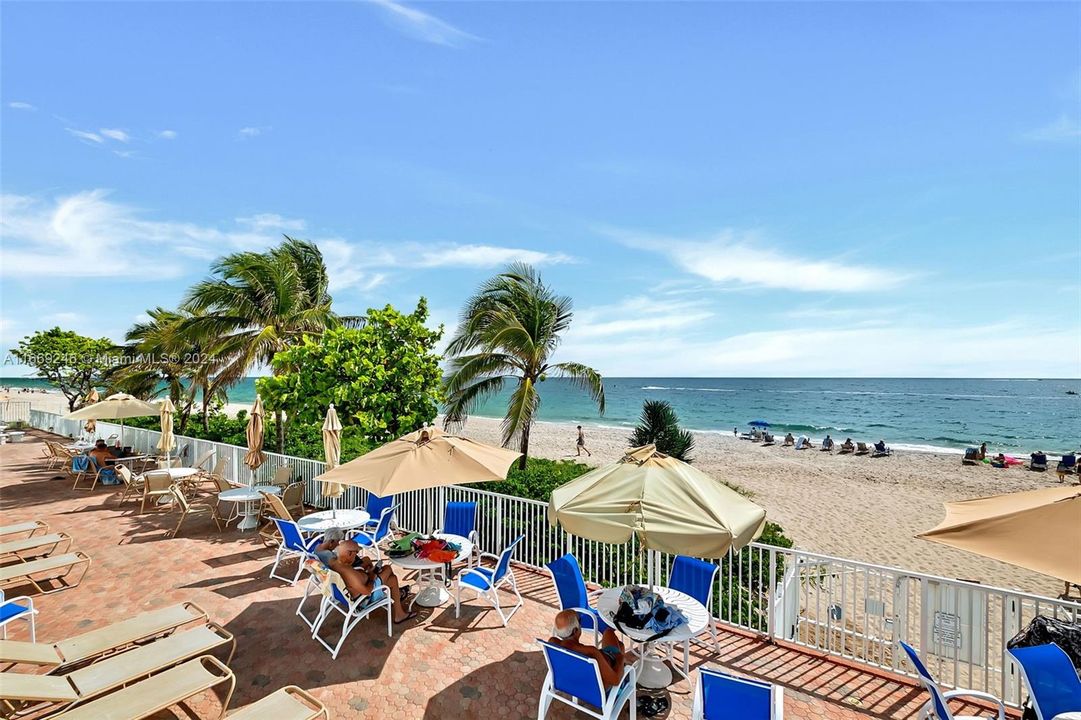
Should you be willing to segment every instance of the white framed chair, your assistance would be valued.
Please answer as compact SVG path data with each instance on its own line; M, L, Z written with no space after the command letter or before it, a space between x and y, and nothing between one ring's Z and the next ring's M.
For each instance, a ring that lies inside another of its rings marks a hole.
M10 599L6 599L4 592L0 589L0 628L3 640L7 639L7 625L19 619L29 624L31 642L36 642L36 635L35 616L38 612L34 607L32 598L25 596L18 596Z
M494 567L489 568L478 566L465 569L458 575L455 599L455 616L460 618L461 591L465 588L476 592L479 598L483 598L493 605L505 627L513 615L524 603L518 590L513 572L510 566L510 559L516 546L526 535L521 535L505 547L499 557L488 553L481 553L480 560L487 558L495 561ZM499 602L499 589L505 585L509 586L518 600L506 615Z
M619 685L605 689L597 660L539 639L548 669L548 672L541 690L537 719L545 720L553 700L569 705L579 711L599 720L616 720L625 705L629 705L629 720L636 720L636 702L635 698L636 672L633 664L626 665Z
M336 659L347 636L356 625L377 610L383 608L386 612L388 637L392 637L393 609L391 597L387 589L382 587L375 589L372 594L355 599L351 598L343 580L337 572L328 569L326 579L322 588L323 597L319 613L313 626L312 637L331 652L332 658ZM337 642L333 647L318 634L327 619L333 612L342 616L342 630Z
M915 649L903 641L899 641L900 646L917 672L921 683L931 696L930 700L922 707L918 716L919 720L982 720L987 716L982 716L978 718L960 717L956 716L949 710L948 700L958 697L970 697L991 702L997 706L996 720L1005 720L1006 716L1004 704L999 698L984 692L966 689L959 689L947 692L942 691L923 663Z
M715 669L702 668L699 672L692 708L692 720L722 720L737 717L743 720L783 720L783 688L767 682L735 676Z
M717 576L720 570L718 566L700 559L684 556L677 556L673 561L668 581L668 587L691 596L705 607L709 618L707 626L711 637L713 651L719 655L720 649L715 624L712 618L713 612L712 599ZM690 638L683 643L683 675L690 678L690 643L697 638ZM672 644L668 643L669 653L672 649Z
M305 561L311 559L317 559L314 554L314 550L321 540L321 535L306 541L298 525L293 521L277 517L271 518L281 537L274 562L269 577L281 580L293 585L298 581L303 570ZM296 558L297 568L295 574L291 577L276 574L280 564L284 561Z
M362 530L358 532L351 537L361 548L374 550L377 562L381 557L381 552L379 545L383 540L390 536L391 523L395 512L398 506L393 506L384 509L374 530L370 533Z

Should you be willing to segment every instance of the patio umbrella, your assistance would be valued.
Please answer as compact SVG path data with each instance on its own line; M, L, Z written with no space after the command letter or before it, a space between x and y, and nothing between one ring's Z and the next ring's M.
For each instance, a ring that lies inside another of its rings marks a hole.
M331 404L328 409L322 430L326 470L331 470L338 466L340 458L342 425L339 420L333 404ZM340 497L344 490L342 484L331 482L326 484L322 491L324 496L333 499Z
M69 419L82 420L120 420L121 427L120 440L123 445L123 422L124 418L155 416L159 415L159 406L138 399L128 394L118 393L108 397L104 400L83 407L64 417Z
M755 427L770 427L770 423L766 421L762 420L754 420L749 423L750 426Z
M96 388L92 388L83 401L83 407L99 402L100 396ZM84 425L84 430L91 435L95 433L96 429L96 420L92 418L86 421Z
M173 432L173 414L175 411L175 407L170 398L166 397L160 404L160 417L161 435L157 446L158 450L164 453L166 457L166 467L170 467L170 457L171 451L175 445L175 438Z
M510 466L521 454L515 451L488 445L462 437L448 434L438 428L429 427L406 435L349 462L323 473L316 480L362 488L381 497L415 490L478 482L504 480Z
M251 477L249 481L249 485L253 484L255 471L265 462L265 456L262 450L264 439L264 426L263 419L264 413L261 398L257 397L251 411L246 430L246 435L248 451L245 456L244 461L251 471Z
M1074 486L1049 488L945 503L946 516L938 526L916 536L921 538L998 560L1057 578L1072 584L1081 584L1081 488Z
M760 535L765 525L765 510L728 487L688 464L659 452L653 444L632 449L618 462L598 468L553 490L547 515L552 526L561 525L569 533L588 539L610 543L625 543L637 536L641 548L696 557L724 557L730 549L738 550Z

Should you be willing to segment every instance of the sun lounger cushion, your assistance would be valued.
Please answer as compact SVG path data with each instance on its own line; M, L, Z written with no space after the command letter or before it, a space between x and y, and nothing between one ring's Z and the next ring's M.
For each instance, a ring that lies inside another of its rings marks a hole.
M0 536L27 532L32 533L39 530L48 531L48 525L40 520L34 520L0 527Z
M12 663L48 666L60 664L61 659L55 647L51 644L8 640L0 640L0 663L8 664Z
M229 715L227 720L262 720L266 718L274 718L274 720L312 720L318 717L326 717L326 709L313 697L293 686L286 686Z
M70 545L71 537L63 533L55 533L53 534L41 535L0 543L0 555L6 555L19 553L41 547L56 545L66 540Z
M26 674L14 672L2 672L0 676L0 697L10 700L41 701L46 702L69 702L77 700L79 696L67 678L46 675Z
M193 603L184 603L144 613L120 622L91 631L54 644L65 664L104 653L110 650L167 632L187 623L197 620L207 620L207 613Z
M89 561L89 557L80 552L76 552L35 560L30 562L0 567L0 583L8 583L12 581L31 576L69 568L75 565Z

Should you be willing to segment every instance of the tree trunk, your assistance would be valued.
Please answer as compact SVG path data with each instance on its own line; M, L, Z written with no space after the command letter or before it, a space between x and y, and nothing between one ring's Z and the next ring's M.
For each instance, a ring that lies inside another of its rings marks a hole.
M520 449L522 456L518 462L519 469L524 471L527 465L530 432L531 428L531 423L526 423L523 428L521 436Z
M282 410L279 409L275 411L275 418L277 441L277 453L284 454L285 432L285 428L283 414Z

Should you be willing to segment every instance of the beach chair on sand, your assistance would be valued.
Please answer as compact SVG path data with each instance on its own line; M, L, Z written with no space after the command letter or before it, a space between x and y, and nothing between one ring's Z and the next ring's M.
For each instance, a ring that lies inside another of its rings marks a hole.
M39 520L33 520L31 521L23 522L5 526L0 526L0 537L11 535L27 533L28 537L34 535L39 532L48 533L49 529L49 525L43 521Z
M72 538L65 533L61 532L13 540L0 543L0 561L7 562L15 560L24 561L48 556L58 552L65 553L70 549ZM60 545L65 545L62 551Z
M1057 716L1078 710L1081 706L1081 683L1069 657L1056 643L1044 645L1014 648L1006 650L1019 666L1038 720L1052 720Z
M72 552L0 567L0 588L30 586L39 594L47 594L77 586L85 575L91 564L91 558L80 551ZM67 578L76 567L83 569L75 582L70 582Z
M874 444L871 456L872 458L885 457L891 455L891 449L881 441Z
M295 686L286 686L247 706L228 715L228 720L315 720L320 717L329 720L329 712L324 705L307 692Z
M959 689L943 693L937 683L931 675L914 649L903 641L899 641L900 646L917 672L920 682L932 697L922 708L917 717L922 720L984 720L988 717L984 715L977 717L960 717L953 715L948 706L949 700L959 697L969 697L993 703L997 706L996 720L1006 720L1005 707L1001 700L987 693L965 689Z
M855 455L868 455L870 452L870 450L866 443L862 442L857 442L856 447Z
M1040 471L1042 472L1047 470L1047 458L1046 453L1040 452L1030 454L1030 459L1029 470L1034 471Z
M1077 462L1075 454L1071 453L1062 455L1056 469L1060 482L1064 481L1067 474L1073 474L1077 472Z
M767 432L763 436L763 441L762 446L771 446L775 444L775 440L774 435Z
M50 672L78 665L125 650L131 646L161 636L166 636L191 623L206 622L208 617L205 611L193 603L188 602L138 614L121 621L52 643L43 643L1 640L0 645L0 665L26 664L50 668Z
M965 450L962 460L962 465L968 465L973 466L977 465L981 462L978 448L970 447Z

